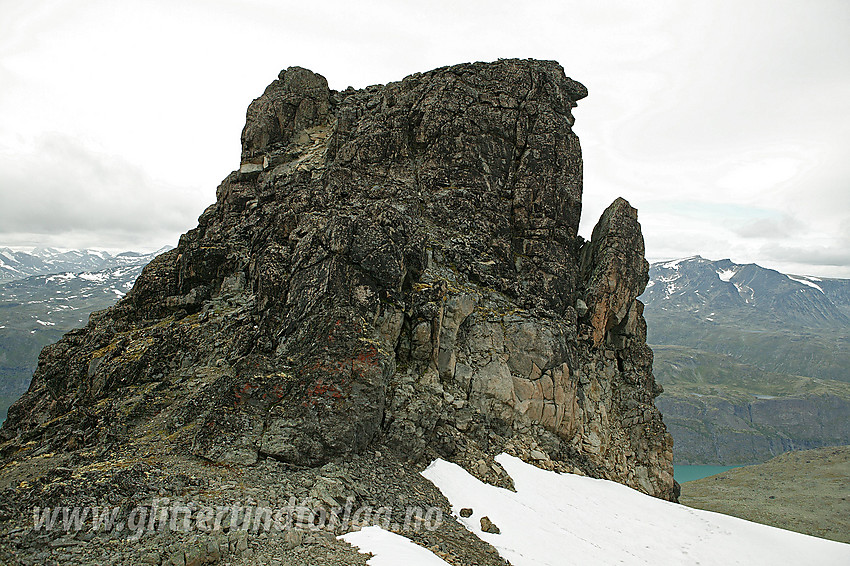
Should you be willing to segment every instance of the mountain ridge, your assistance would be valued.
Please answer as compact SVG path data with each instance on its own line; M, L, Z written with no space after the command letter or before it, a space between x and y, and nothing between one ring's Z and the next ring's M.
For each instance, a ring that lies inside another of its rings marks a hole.
M649 284L641 299L648 305L673 298L675 302L686 303L696 310L736 307L749 307L752 313L762 317L783 314L782 322L788 323L787 314L792 314L791 322L802 326L831 324L843 327L850 325L850 318L839 308L847 305L850 280L834 278L821 278L788 274L754 264L737 264L728 259L714 261L697 256L652 264Z
M59 273L80 273L86 271L96 271L124 265L135 265L146 263L172 247L164 246L158 250L150 253L130 251L119 252L113 255L105 251L86 248L61 250L49 247L45 248L37 247L30 252L15 251L7 247L0 247L0 283L41 275L49 275Z

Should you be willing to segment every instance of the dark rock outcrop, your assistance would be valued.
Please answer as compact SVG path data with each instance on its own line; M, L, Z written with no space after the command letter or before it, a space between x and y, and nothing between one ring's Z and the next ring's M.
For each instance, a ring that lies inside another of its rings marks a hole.
M545 467L613 479L662 498L675 499L671 440L652 401L657 393L639 296L648 279L637 212L620 198L605 212L588 243L577 235L582 195L582 158L571 109L588 93L553 61L504 60L447 67L361 90L331 91L322 77L297 66L284 71L249 108L242 139L242 165L219 186L216 199L174 249L152 260L126 298L43 351L29 391L12 407L1 433L4 458L22 458L32 443L60 451L138 443L193 454L211 462L249 465L267 457L297 466L316 466L378 445L414 462L441 456L463 464L479 476L498 482L502 473L490 457L505 450Z

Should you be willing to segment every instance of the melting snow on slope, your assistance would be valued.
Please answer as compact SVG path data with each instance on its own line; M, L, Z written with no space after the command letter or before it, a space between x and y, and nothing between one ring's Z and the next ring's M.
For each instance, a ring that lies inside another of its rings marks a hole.
M668 295L664 298L669 298L669 296L675 293L678 288L675 282L681 278L681 274L676 274L669 277L659 276L657 280L661 283L666 283L665 294ZM651 280L650 282L654 284Z
M75 279L76 275L70 272L62 273L50 276L45 279L46 282L65 281Z
M686 262L697 260L701 262L704 260L698 255L689 257L678 259L663 263L661 265L662 268L673 269L678 271L681 263Z
M78 276L83 280L95 282L103 282L109 279L109 274L101 272L97 272L93 273L83 273Z
M414 543L402 536L382 529L376 526L364 528L357 532L352 532L339 537L356 547L360 548L362 553L371 552L374 556L366 563L372 566L447 566L447 563L428 550Z
M515 566L535 566L577 564L677 565L684 564L753 566L783 564L850 565L850 545L821 539L656 499L614 482L545 471L503 454L496 459L512 477L517 491L513 492L482 483L455 464L436 459L422 474L435 484L451 502L455 512L464 507L473 508L473 515L467 519L457 518L472 532L492 545ZM372 527L341 537L375 556L367 562L372 566L408 565L413 566L442 566L443 561L425 549L412 550L399 536ZM488 516L502 530L500 535L481 532L479 519Z
M738 291L741 296L745 298L745 303L750 303L752 298L754 300L754 293L753 289L748 286L738 283L734 283L734 285Z
M825 294L822 288L818 285L808 280L804 279L800 277L789 275L785 275L791 280L802 284L816 289L822 293Z
M720 279L725 282L729 282L732 277L736 274L736 271L731 269L727 269L723 270L716 271Z

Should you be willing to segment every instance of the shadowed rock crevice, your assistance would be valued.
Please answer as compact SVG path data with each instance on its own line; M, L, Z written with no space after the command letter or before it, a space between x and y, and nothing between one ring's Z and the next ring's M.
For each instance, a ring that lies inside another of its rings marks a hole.
M378 446L413 462L444 456L494 484L510 481L491 457L505 450L545 468L611 478L662 498L675 499L670 438L652 401L657 393L639 296L647 282L647 268L637 212L621 198L608 208L587 243L577 234L582 197L582 158L571 109L588 93L553 61L501 60L446 67L360 90L332 91L324 77L298 67L287 68L250 106L242 136L242 163L217 189L217 200L173 249L150 263L126 298L43 352L29 392L11 408L2 433L2 455L17 458L31 441L58 451L135 442L195 455L213 463L250 465L268 457L294 466L316 466Z

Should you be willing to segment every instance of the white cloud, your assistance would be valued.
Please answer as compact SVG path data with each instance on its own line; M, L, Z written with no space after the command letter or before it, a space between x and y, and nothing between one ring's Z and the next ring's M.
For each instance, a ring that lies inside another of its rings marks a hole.
M803 163L798 159L787 157L770 157L747 163L743 163L735 167L717 181L718 187L732 191L741 191L747 193L760 193L764 191L773 189L782 184L792 180L800 173Z

